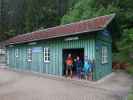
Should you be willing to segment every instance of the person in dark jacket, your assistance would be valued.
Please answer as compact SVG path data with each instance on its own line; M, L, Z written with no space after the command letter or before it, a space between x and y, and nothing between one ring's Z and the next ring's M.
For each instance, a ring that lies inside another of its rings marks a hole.
M77 74L79 79L81 79L81 77L82 65L83 65L81 60L79 56L77 56L76 61L76 68Z

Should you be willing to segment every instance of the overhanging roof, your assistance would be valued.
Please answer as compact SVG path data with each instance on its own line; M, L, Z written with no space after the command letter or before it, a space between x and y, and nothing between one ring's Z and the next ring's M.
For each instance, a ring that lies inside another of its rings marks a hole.
M35 31L30 33L19 35L9 39L8 41L8 45L10 44L14 44L23 43L35 41L49 39L60 37L74 35L78 34L82 34L86 32L90 32L102 30L107 27L107 26L113 19L115 15L116 14L112 14L110 15L100 16L98 17L86 20L72 23L71 24L61 25L56 27L48 28L43 30Z

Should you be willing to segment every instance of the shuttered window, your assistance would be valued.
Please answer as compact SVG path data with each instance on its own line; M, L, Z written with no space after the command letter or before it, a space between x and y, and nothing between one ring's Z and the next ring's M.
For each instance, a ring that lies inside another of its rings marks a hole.
M103 46L101 52L102 59L101 60L102 65L103 64L108 63L108 50L107 46Z
M48 48L44 48L44 62L50 62L50 49Z

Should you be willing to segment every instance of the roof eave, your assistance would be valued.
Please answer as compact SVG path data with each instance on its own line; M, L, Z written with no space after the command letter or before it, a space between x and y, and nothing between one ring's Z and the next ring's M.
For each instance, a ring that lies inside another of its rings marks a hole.
M90 31L86 30L88 31L76 32L70 35L65 35L55 36L49 37L45 39L46 38L40 39L36 39L29 41L18 42L12 43L14 42L9 43L7 46L9 45L22 44L36 41L46 40L58 38L63 37L75 35L79 35L81 33L85 33L89 32L87 33L93 32L100 31L104 29L104 27L103 27L96 29L92 30L88 30Z
M106 15L108 16L112 16L111 17L103 27L106 28L111 22L115 17L117 15L114 13L110 15Z

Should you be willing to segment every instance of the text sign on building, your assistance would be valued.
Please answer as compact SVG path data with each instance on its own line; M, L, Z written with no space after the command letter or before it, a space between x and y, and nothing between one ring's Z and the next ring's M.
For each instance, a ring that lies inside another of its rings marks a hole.
M64 39L66 41L78 40L80 38L78 37L69 37Z
M32 52L35 53L39 53L43 50L42 49L41 47L34 47L36 48L32 48Z

